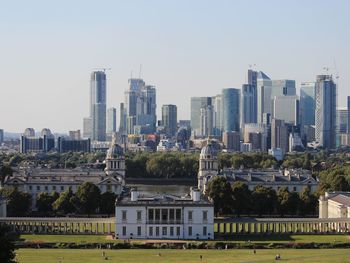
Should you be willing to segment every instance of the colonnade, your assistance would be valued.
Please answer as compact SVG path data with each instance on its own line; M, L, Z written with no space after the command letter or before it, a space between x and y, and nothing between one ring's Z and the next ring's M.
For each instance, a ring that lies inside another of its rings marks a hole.
M77 234L113 234L115 231L115 218L0 218L0 224L4 224L10 227L11 230L18 233L29 234Z
M349 232L350 226L350 219L316 219L312 218L308 219L307 218L299 219L301 218L293 219L294 218L286 219L278 219L272 218L274 219L240 219L236 221L234 220L216 220L214 226L214 233L218 235L243 234L272 234L276 233L279 234L286 233L301 234L324 233L345 233Z

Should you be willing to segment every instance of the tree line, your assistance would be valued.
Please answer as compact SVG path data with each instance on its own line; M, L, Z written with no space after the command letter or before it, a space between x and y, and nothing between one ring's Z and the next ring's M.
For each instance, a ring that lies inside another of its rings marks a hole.
M309 215L316 215L318 200L317 195L311 193L308 187L298 194L295 192L289 192L287 188L280 188L277 192L273 189L269 187L265 187L261 185L256 186L253 191L249 190L248 186L242 182L238 181L233 183L232 185L223 177L217 177L209 182L207 194L214 202L214 208L216 215L229 215L233 214L237 216L246 215L256 215L260 216L267 215L277 215L281 216L290 215L298 215L302 216Z
M42 192L37 195L36 200L36 206L37 210L36 215L41 216L54 216L72 214L79 214L90 215L99 213L100 214L114 214L116 196L114 193L110 192L101 193L100 189L95 184L88 182L86 182L79 186L75 194L70 188L60 194L56 192L51 193ZM2 189L2 194L7 200L7 210L8 216L27 216L31 214L32 202L32 196L28 193L20 191L16 188L12 188L10 189Z

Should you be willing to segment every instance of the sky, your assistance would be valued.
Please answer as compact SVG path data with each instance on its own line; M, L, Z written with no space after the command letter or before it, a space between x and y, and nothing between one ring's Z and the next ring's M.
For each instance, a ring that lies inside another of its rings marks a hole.
M350 84L350 28L350 0L296 0L292 1L270 0L213 0L209 1L203 0L62 0L58 1L42 0L14 0L8 1L0 0L0 128L10 132L23 132L25 128L32 127L39 131L46 126L54 132L64 132L83 128L83 118L89 115L89 75L96 68L105 67L112 68L107 73L107 107L117 107L117 122L119 123L119 105L123 100L130 76L139 77L141 64L141 76L147 84L155 85L157 89L158 119L162 104L175 104L178 108L178 119L190 119L190 96L212 96L220 93L223 88L240 88L246 81L246 70L253 64L255 69L264 71L271 79L295 79L298 86L301 81L314 81L317 74L328 73L322 68L329 67L329 73L338 74L338 106L345 106Z

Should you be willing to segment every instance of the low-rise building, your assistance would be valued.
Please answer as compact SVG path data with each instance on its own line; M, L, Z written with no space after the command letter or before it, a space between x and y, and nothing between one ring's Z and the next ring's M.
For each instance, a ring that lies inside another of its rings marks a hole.
M214 239L214 208L212 203L202 197L199 189L191 189L191 195L183 197L167 194L156 195L148 197L140 194L136 190L132 190L130 196L118 198L116 202L116 237L120 239L210 239Z
M320 196L319 201L319 218L350 218L350 192L333 192L329 193L327 191L324 195Z

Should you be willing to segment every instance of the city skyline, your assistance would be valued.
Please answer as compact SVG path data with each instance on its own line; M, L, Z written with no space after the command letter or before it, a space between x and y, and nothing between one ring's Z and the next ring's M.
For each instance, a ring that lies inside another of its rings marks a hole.
M298 95L301 82L314 82L317 75L328 73L322 69L329 66L329 73L339 74L338 107L346 106L347 87L350 79L347 75L349 55L347 49L350 40L345 27L350 22L346 15L350 6L346 1L319 1L317 5L310 3L280 3L276 1L250 3L222 1L218 4L209 1L173 2L150 1L146 3L141 1L121 2L105 1L103 8L104 14L91 18L95 8L81 2L69 3L64 1L56 5L49 5L37 0L32 3L5 3L0 13L0 31L4 40L0 45L3 55L0 64L2 75L0 113L0 127L6 131L21 132L27 127L33 127L37 130L47 127L60 133L82 128L82 119L89 111L89 74L97 67L112 67L107 73L107 108L115 107L119 116L119 103L124 101L124 94L132 71L133 77L139 77L141 64L141 77L157 88L157 117L161 117L161 104L177 104L179 119L190 119L190 97L214 96L226 88L241 88L242 84L247 83L246 71L250 64L256 64L255 69L264 71L271 79L288 79L295 80ZM338 13L330 19L323 19L327 13ZM91 39L91 35L99 33L98 38ZM142 38L142 45L136 40ZM212 13L216 20L210 19ZM132 18L127 16L132 11ZM140 26L140 19L145 22ZM261 41L265 43L262 48Z

